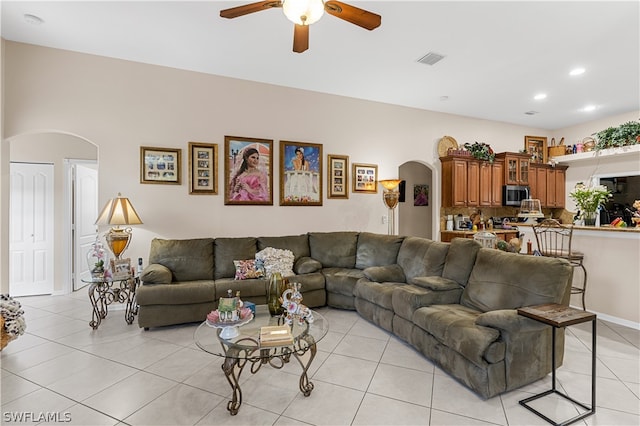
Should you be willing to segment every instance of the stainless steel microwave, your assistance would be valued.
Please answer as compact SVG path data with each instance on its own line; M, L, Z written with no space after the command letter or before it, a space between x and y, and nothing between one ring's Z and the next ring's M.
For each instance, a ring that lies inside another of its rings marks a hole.
M508 185L504 185L502 193L502 201L503 206L515 206L519 207L522 200L529 198L530 194L530 190L528 186Z

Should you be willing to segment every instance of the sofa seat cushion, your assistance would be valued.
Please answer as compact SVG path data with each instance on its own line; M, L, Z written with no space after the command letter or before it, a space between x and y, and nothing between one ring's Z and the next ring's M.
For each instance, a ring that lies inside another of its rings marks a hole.
M149 259L149 264L160 264L171 270L173 274L173 281L180 281L210 280L214 279L214 240L211 238L176 240L169 240L154 238L151 243ZM231 276L235 275L235 268L231 261ZM251 257L238 257L235 259L245 259Z
M358 236L358 232L331 232L327 233L309 233L310 258L311 257L321 262L324 268L355 268L357 242Z
M215 281L215 298L216 302L220 297L227 297L228 293L228 290L232 290L232 294L234 297L239 290L240 293L240 299L266 295L268 282L266 279L258 279L236 280L232 278L222 278Z
M388 310L393 310L392 301L392 295L394 288L407 285L403 283L395 283L389 282L381 283L370 281L366 278L359 279L355 285L354 294L356 298L365 300L373 304Z
M484 356L492 343L497 342L500 336L499 331L492 328L476 325L475 320L482 312L461 305L452 304L448 305L435 305L421 308L415 311L412 320L414 324L427 332L440 342L454 350L479 367L486 367L487 361ZM496 353L495 349L491 353L492 360L496 363Z
M167 305L196 304L206 302L213 302L215 300L215 285L213 280L199 280L168 284L144 284L139 287L136 294L138 304L143 306L148 305Z
M374 234L366 232L359 233L357 242L356 263L355 267L358 269L364 269L369 267L395 264L400 247L404 238L399 236Z
M476 261L461 299L462 305L484 312L507 309L515 309L519 307L550 303L562 303L563 297L569 289L572 271L570 264L564 259L546 257L521 255L488 248L483 248L478 251Z
M364 276L363 271L358 269L338 268L323 268L322 273L325 278L325 283L327 292L340 294L353 297L355 285L358 280Z
M295 282L301 284L301 291L303 294L307 292L319 290L325 291L325 278L323 274L319 272L315 272L317 273L312 273L293 276L288 278L290 282Z

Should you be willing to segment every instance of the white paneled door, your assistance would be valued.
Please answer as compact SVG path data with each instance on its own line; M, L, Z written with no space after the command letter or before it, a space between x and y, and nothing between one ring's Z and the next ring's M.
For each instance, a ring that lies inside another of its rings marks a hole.
M98 216L98 177L97 164L82 164L74 163L75 175L73 191L74 229L74 249L75 257L74 272L75 270L73 287L74 291L87 284L81 280L90 278L90 273L87 261L87 254L95 240L97 235L97 226L94 224Z
M45 294L52 294L54 286L54 266L53 262L54 252L54 184L54 166L50 164L10 163L10 208L9 287L11 296L21 296Z

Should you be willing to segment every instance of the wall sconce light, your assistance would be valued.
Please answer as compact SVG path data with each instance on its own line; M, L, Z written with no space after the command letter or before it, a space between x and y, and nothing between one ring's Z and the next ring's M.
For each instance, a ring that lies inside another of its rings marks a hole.
M383 200L385 204L389 209L388 220L388 235L395 235L395 220L394 213L395 209L399 202L400 194L398 187L402 180L398 179L392 179L388 180L380 180L379 183L384 187L383 196Z
M115 225L105 235L105 239L110 249L116 258L119 259L121 255L128 246L131 240L131 235L132 229L129 227L120 229L120 225L134 225L143 223L128 198L122 197L118 192L118 197L108 201L104 207L95 223L97 225Z

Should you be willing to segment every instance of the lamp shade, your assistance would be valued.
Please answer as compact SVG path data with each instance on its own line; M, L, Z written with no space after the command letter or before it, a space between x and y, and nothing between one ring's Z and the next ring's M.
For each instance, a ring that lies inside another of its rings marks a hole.
M387 191L391 191L395 190L402 181L401 179L391 179L387 180L380 180L379 182Z
M110 200L107 203L104 207L95 223L97 225L130 225L141 224L143 223L128 198L122 197L120 193L118 193L118 197Z
M309 25L318 21L324 14L324 0L283 0L283 11L286 17L295 24L302 25Z

